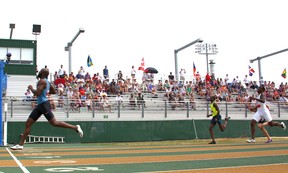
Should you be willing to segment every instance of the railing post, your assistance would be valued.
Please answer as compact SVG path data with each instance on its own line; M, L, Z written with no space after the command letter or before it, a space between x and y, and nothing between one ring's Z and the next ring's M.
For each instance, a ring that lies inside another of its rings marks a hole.
M280 102L278 102L278 118L280 118Z
M245 106L245 118L247 118L248 111L246 110L248 109L246 104Z
M120 118L120 101L118 99L117 104L118 114L118 118ZM143 118L143 117L142 116L142 118Z
M226 100L225 105L225 110L226 108L225 113L226 113L225 117L228 117L228 104Z
M189 102L186 102L187 114L187 118L189 118Z
M13 100L12 99L10 100L11 104L10 108L11 110L10 109L11 117L13 117Z
M209 115L209 102L206 102L206 111L207 111L206 115Z
M95 102L93 98L92 101L92 117L95 118Z
M165 106L164 117L167 118L167 101L165 101Z
M142 101L142 112L141 110L142 114L142 118L144 118L144 103Z
M67 98L67 110L66 115L68 119L69 117L69 108L70 104L68 96Z

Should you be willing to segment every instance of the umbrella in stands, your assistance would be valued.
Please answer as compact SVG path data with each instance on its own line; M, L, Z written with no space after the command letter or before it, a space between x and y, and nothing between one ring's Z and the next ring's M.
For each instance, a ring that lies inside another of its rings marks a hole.
M158 73L158 70L152 67L149 67L145 69L144 72L147 73Z

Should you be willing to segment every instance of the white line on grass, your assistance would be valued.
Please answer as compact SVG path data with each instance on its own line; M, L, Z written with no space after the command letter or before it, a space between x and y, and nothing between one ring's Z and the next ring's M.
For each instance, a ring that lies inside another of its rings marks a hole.
M7 151L11 156L14 160L24 173L30 173L26 168L13 154L7 147L6 149Z

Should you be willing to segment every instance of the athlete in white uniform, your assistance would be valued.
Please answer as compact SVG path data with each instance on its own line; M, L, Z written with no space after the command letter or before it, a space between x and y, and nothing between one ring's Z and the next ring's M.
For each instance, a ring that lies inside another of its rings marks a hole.
M286 126L284 122L278 123L280 122L273 122L271 117L270 112L266 104L265 88L264 85L262 85L258 88L257 93L258 91L258 96L257 98L251 97L248 98L251 100L256 100L256 105L255 107L250 109L252 112L256 111L256 113L254 114L250 124L251 126L251 139L248 139L247 142L249 143L253 142L252 143L256 142L255 137L255 126L261 119L265 119L269 126L279 126L283 128L285 131L286 127Z

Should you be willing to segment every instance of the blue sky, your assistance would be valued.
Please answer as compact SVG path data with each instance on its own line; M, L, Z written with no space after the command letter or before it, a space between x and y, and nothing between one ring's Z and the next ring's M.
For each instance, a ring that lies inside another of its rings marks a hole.
M217 45L219 51L218 55L212 55L208 57L216 62L215 69L216 77L224 77L227 72L231 78L238 76L241 80L248 71L248 65L254 68L256 72L250 80L258 80L258 66L257 62L250 64L248 60L287 48L288 28L287 21L288 11L286 10L287 4L284 0L255 0L251 1L245 0L236 0L232 1L226 0L203 0L199 1L193 0L110 0L101 1L97 0L85 0L81 1L71 0L64 0L58 1L54 0L41 2L34 0L10 0L1 2L0 38L9 38L10 34L9 23L15 23L16 27L13 33L13 39L23 39L34 40L36 36L32 35L32 24L41 24L41 34L37 37L38 45L38 67L48 66L51 72L57 71L62 63L68 72L68 52L64 51L64 47L71 41L81 27L85 29L84 33L79 35L72 47L72 71L77 71L81 65L91 73L101 72L106 64L112 76L120 70L128 74L133 64L137 69L144 56L146 67L151 66L157 68L160 74L167 76L170 71L175 73L174 56L174 50L179 48L199 38L203 39L205 43L212 43ZM261 60L263 79L278 82L287 82L281 76L282 71L287 67L287 62L288 51L280 54ZM197 69L203 76L206 72L206 56L195 53L195 46L192 46L178 53L178 68L185 68L188 76L192 76L193 60ZM88 68L86 64L89 53L95 66ZM141 76L140 72L136 75Z

